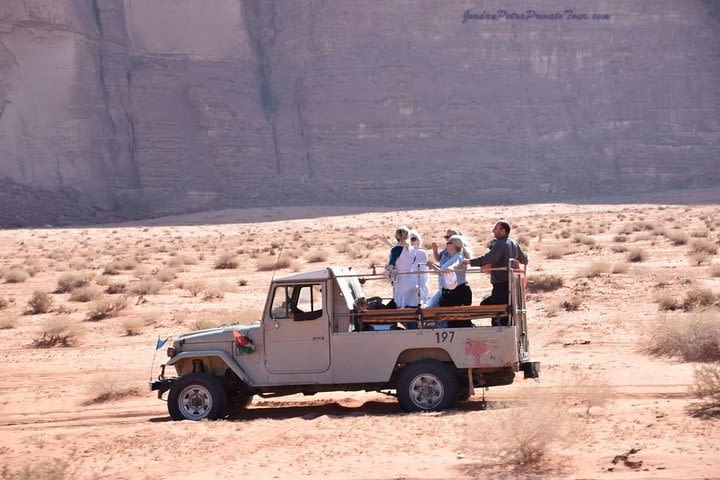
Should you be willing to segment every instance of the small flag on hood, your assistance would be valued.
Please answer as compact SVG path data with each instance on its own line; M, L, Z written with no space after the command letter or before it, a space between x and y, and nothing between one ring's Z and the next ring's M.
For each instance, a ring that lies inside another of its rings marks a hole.
M255 351L254 346L250 340L237 330L233 330L233 334L235 342L239 352L249 354Z
M156 350L161 348L171 337L165 338L167 339L161 340L158 336L158 339L156 345Z

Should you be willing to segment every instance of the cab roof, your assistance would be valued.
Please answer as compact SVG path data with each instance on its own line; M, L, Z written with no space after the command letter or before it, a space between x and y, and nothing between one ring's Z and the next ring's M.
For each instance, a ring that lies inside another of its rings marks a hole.
M355 273L351 267L339 266L332 266L327 268L303 272L276 278L275 281L282 282L296 282L317 281L330 279L334 275L350 275Z

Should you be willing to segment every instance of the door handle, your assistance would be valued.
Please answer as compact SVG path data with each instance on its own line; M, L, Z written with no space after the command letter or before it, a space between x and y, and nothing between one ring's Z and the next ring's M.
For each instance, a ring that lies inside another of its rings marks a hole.
M316 336L312 338L313 342L315 340L324 340L324 336Z
M279 325L280 326L278 321L276 319L274 322L274 327L275 329L279 329Z

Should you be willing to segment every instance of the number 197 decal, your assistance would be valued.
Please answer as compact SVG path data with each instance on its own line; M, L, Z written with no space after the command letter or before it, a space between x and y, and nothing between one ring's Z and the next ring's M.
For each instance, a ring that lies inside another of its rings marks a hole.
M444 331L440 332L435 332L436 338L436 343L443 343L447 342L450 343L453 341L455 332L453 331Z

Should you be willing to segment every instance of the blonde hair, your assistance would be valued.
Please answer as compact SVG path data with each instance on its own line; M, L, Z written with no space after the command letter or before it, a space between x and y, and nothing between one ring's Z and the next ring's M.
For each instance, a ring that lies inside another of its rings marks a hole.
M422 247L422 238L420 234L415 230L414 229L409 231L409 237L413 237L413 236L417 238L417 240L420 244Z
M461 236L463 235L461 231L457 228L455 227L451 227L446 230L446 232L452 232L452 235Z
M458 251L462 253L465 258L468 259L472 258L473 256L472 248L467 243L465 238L461 235L452 235L447 241L456 247Z
M408 227L404 226L400 226L395 232L395 239L399 242L403 242L407 243L410 235L410 230Z

